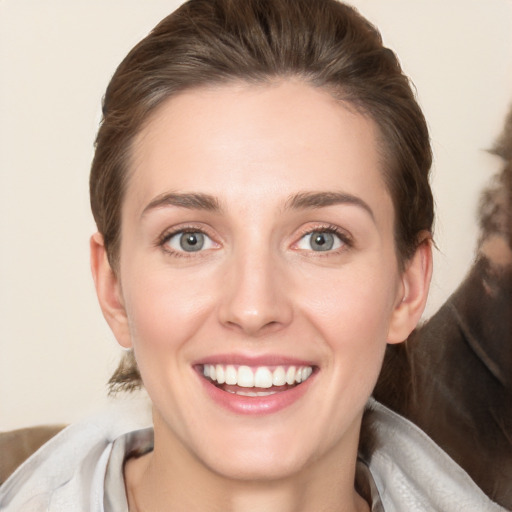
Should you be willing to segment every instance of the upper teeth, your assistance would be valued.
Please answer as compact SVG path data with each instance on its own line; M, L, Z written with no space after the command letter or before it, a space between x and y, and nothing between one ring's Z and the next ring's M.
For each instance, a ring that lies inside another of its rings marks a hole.
M203 372L205 376L220 384L236 385L248 388L252 387L265 388L269 388L273 386L279 386L290 385L302 382L311 376L313 371L312 367L308 366L299 367L293 366L286 367L280 366L271 369L265 366L253 367L246 366L222 365L205 364L203 367Z

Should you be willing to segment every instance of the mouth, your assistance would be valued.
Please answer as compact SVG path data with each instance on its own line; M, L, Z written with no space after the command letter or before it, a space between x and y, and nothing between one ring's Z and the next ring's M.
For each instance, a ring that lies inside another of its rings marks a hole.
M199 374L210 384L219 390L241 397L262 398L278 394L295 389L305 383L315 373L315 367L304 365L252 366L228 364L201 364L197 369Z
M196 370L204 384L209 395L218 403L234 412L246 414L262 414L275 412L293 403L304 395L317 370L315 366L297 364L268 366L264 365L253 366L232 364L210 364L204 363L196 366Z

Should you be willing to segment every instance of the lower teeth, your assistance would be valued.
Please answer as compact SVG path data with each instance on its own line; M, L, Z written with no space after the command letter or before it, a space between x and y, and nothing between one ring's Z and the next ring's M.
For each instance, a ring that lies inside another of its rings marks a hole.
M256 392L246 391L240 391L226 390L227 392L238 395L245 396L255 397L260 396L267 396L272 395L277 393L277 391Z

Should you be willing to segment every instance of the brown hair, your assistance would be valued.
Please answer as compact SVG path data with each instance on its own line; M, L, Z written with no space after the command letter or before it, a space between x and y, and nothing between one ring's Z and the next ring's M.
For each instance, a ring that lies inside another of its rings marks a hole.
M395 234L398 259L402 266L415 251L421 231L431 231L433 220L433 201L428 179L432 158L427 125L410 86L394 53L383 46L379 32L353 8L334 0L190 0L157 25L149 35L134 47L117 69L106 91L103 108L103 120L98 133L90 178L91 206L98 229L103 236L109 260L114 270L118 268L122 200L129 176L131 143L150 116L163 101L181 91L195 87L239 81L263 83L291 77L298 78L315 87L321 87L375 121L380 130L384 175L396 211Z

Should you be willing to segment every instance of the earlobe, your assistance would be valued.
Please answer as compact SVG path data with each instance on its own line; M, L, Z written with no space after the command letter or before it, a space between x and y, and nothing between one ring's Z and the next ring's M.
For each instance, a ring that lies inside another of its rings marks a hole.
M402 275L402 284L395 308L392 317L388 334L388 343L393 344L400 343L406 340L419 321L424 310L428 295L432 273L432 255L431 240L428 235L418 247L414 255L409 261L405 270Z
M131 348L131 338L129 330L128 321L123 301L119 279L109 263L102 235L96 232L90 239L90 257L91 269L98 299L104 316L118 342L122 347Z

